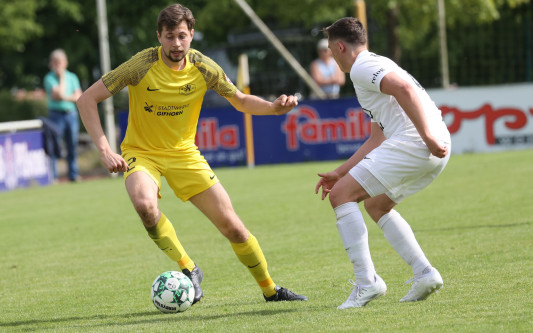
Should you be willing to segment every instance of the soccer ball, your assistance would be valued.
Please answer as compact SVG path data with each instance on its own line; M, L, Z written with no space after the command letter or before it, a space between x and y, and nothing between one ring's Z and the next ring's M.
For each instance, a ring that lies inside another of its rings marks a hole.
M178 271L168 271L159 275L153 282L151 290L151 296L153 303L158 310L165 313L174 313L186 311L193 303L195 292L192 282L186 275Z

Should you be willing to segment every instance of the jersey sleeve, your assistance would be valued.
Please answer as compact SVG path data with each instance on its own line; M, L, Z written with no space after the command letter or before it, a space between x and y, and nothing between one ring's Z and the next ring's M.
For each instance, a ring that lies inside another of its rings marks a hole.
M208 89L215 90L221 97L233 97L236 93L236 88L219 65L211 59L198 51L190 49L188 55L189 53L191 63L202 73Z
M150 68L158 59L158 48L154 47L139 52L131 58L114 69L102 77L103 82L109 91L113 95L117 93L127 86L130 85L134 86L138 84L146 74Z
M380 85L381 81L385 75L393 70L384 62L379 60L380 56L374 54L370 54L361 62L352 67L350 74L350 76L354 84L358 86L374 92L381 92Z

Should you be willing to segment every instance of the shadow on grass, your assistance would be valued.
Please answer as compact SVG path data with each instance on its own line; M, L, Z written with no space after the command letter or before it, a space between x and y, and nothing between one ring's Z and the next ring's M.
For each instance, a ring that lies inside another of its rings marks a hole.
M76 325L77 328L84 327L113 326L115 324L126 324L125 322L115 323L108 321L115 319L134 319L131 321L126 321L128 325L167 321L175 321L180 314L165 314L155 311L147 311L127 314L109 315L77 316L52 319L38 319L0 323L0 328L12 328L35 325L58 324L63 323L70 325L77 321L87 321L98 320L107 321L104 323L100 323L81 325ZM295 309L265 309L263 310L257 310L211 315L193 315L186 316L187 320L199 321L210 320L214 320L231 316L232 318L240 316L269 316L281 313L288 313L298 311ZM134 318L142 318L137 320Z

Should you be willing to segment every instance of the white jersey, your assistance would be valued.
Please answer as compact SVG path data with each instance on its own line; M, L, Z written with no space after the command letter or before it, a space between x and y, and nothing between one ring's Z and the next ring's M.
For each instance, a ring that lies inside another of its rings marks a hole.
M364 111L372 118L372 122L377 122L382 129L386 138L411 141L421 141L422 139L412 122L393 96L381 93L380 83L384 76L391 72L394 72L413 86L422 104L430 131L435 139L450 143L450 134L444 122L440 111L422 86L408 73L387 57L380 56L365 50L358 55L351 69L350 74L358 100Z

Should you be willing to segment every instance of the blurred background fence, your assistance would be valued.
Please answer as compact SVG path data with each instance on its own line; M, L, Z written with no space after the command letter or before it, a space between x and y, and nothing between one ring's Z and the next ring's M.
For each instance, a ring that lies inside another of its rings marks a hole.
M32 119L44 114L42 79L48 70L48 56L53 49L60 47L66 49L70 63L69 69L79 75L84 90L101 76L96 21L96 7L94 1L82 2L66 0L48 2L35 0L5 0L0 3L0 15L4 23L0 28L0 121ZM446 26L450 84L459 87L529 82L533 81L533 0L471 0L457 1L445 0ZM310 96L310 89L232 0L210 1L206 0L184 1L183 4L191 8L197 19L195 39L192 46L212 57L224 68L231 79L235 80L239 55L246 52L249 60L251 93L268 98L284 93L299 93L305 98ZM427 88L438 88L442 85L437 13L437 0L373 0L366 3L370 50L394 59ZM269 0L246 0L305 69L309 69L312 60L316 58L316 42L324 36L320 30L341 17L355 15L354 0ZM150 4L120 0L107 3L112 68L116 66L144 48L158 45L155 32L156 18L160 10L172 2L165 0L153 0ZM127 98L118 95L114 100L115 109L127 109ZM341 96L354 96L349 79L341 90ZM206 106L217 104L224 100L210 94L206 99Z
M391 58L412 74L430 93L451 126L456 153L531 148L533 144L533 107L530 99L533 59L533 0L324 0L245 0L248 4L273 32L304 69L317 57L316 43L323 37L322 29L341 17L359 16L364 8L368 30L370 50ZM254 127L258 138L271 137L267 133L277 133L277 145L255 141L256 163L276 163L315 160L317 149L333 154L330 158L339 158L352 153L363 140L365 120L361 116L350 80L341 88L340 100L312 100L309 87L279 52L251 22L234 0L182 0L183 4L192 10L197 20L192 47L198 49L221 65L232 80L236 82L238 59L244 53L248 59L251 93L271 100L282 93L301 94L300 107L287 117L264 117ZM84 90L102 76L95 1L59 0L2 0L0 6L0 118L7 135L0 134L0 192L3 181L7 189L33 182L37 174L50 181L49 169L35 167L46 159L41 148L37 149L33 137L26 144L17 134L10 121L35 119L47 114L42 81L47 72L50 51L63 47L69 58L69 70L79 75ZM107 10L111 67L116 67L142 49L158 45L156 34L156 20L158 13L173 1L153 0L149 3L138 1L114 0L107 2ZM199 122L201 150L212 165L240 165L246 162L241 114L209 111L229 109L228 102L213 92L206 95L202 117ZM80 168L85 177L94 171L108 173L100 165L98 155L85 132L80 134ZM114 109L101 116L106 129L115 129L114 115L127 119L128 99L126 90L113 97ZM441 64L442 26L446 29L448 76L444 76ZM339 136L338 128L350 128L353 135ZM229 125L228 113L235 114L236 119ZM32 179L21 183L17 180L22 175Z
M504 6L499 10L499 19L488 22L481 22L474 20L458 20L457 24L447 25L447 42L449 69L449 81L452 87L456 87L533 82L533 0L517 7ZM442 86L438 29L436 22L431 25L424 25L421 30L416 32L417 38L409 37L409 33L405 32L403 40L398 30L404 29L399 21L394 29L390 27L390 20L378 20L369 16L368 21L369 49L374 52L392 58L415 77L425 88L437 88ZM265 96L273 96L278 94L299 92L304 96L309 96L309 90L303 82L258 31L238 34L230 34L228 38L227 55L232 59L242 52L247 53L250 59L251 83L252 92ZM322 34L320 30L325 24L309 30L301 29L276 30L276 34L302 64L307 67L316 55L316 41ZM348 80L346 85L341 89L341 96L353 96L353 88ZM367 5L370 11L373 2L367 0Z

